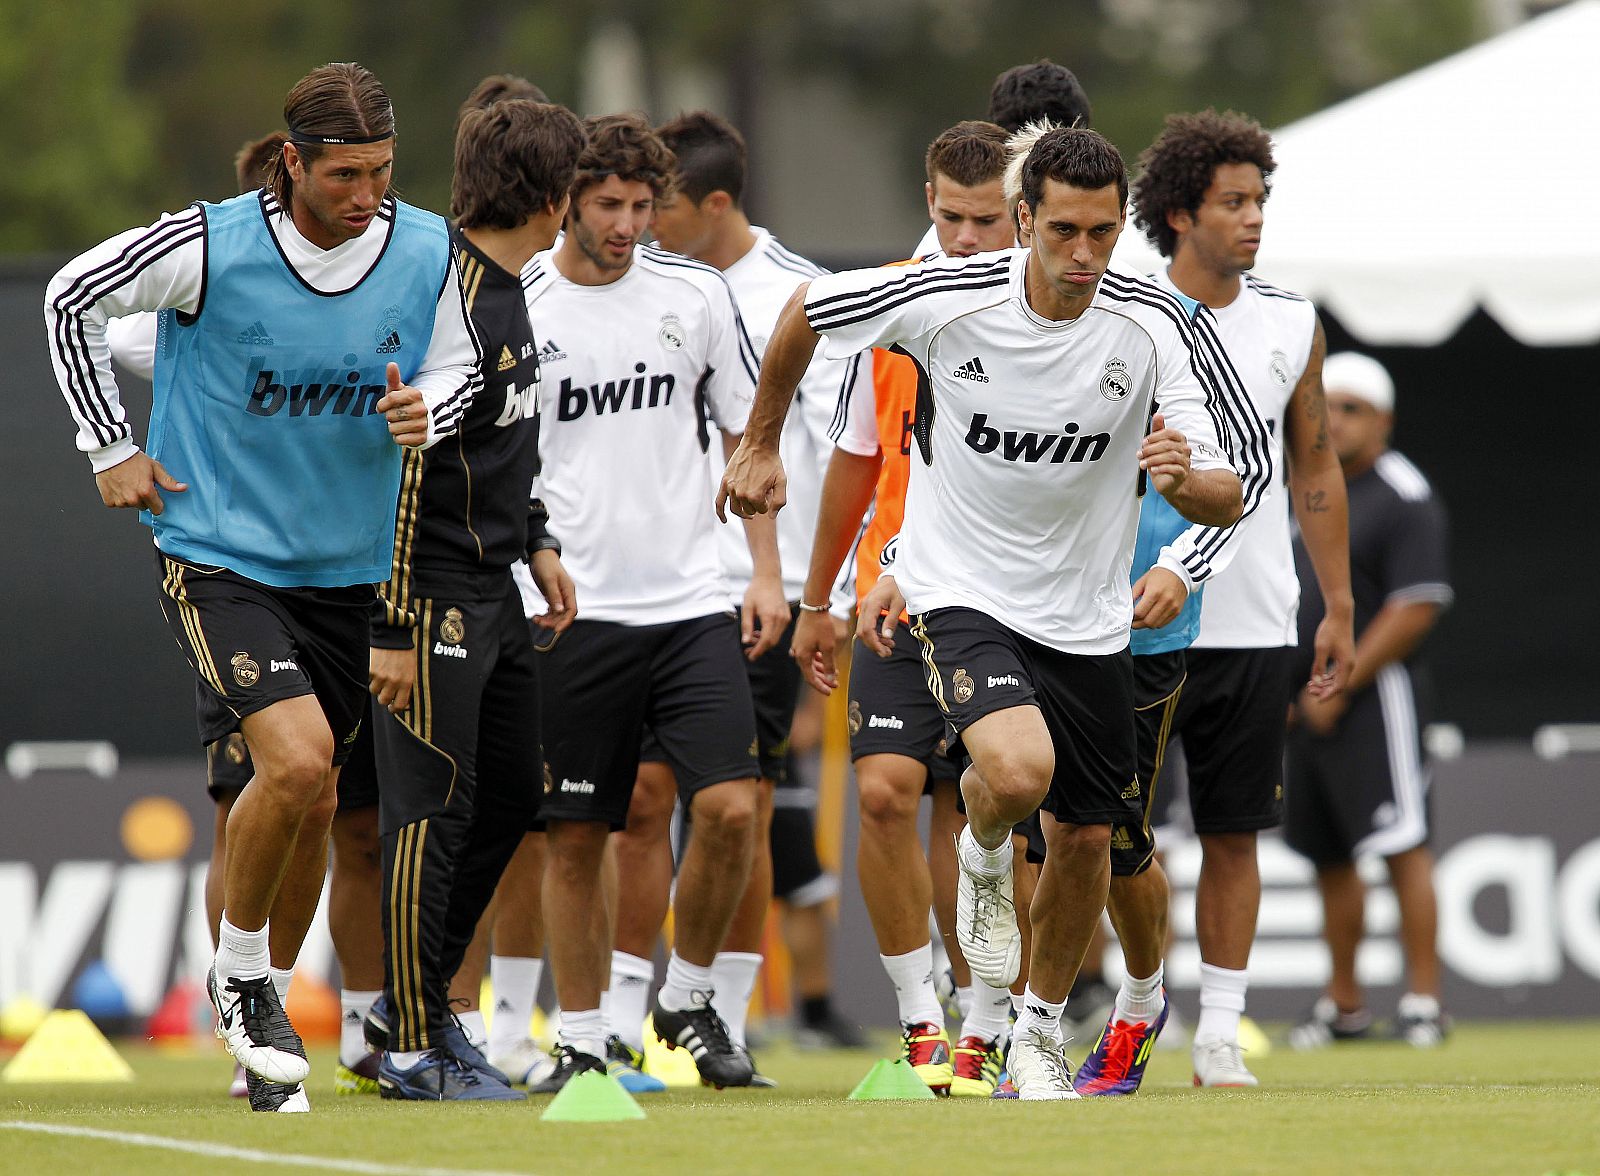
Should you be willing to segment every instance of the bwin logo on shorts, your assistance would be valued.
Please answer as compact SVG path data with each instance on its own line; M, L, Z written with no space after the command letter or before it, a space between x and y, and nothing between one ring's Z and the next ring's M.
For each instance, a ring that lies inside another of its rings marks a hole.
M868 728L881 728L899 730L904 728L904 721L896 716L881 716L874 714L869 717Z
M1021 686L1019 679L1012 675L995 676L991 675L987 677L987 687L992 688L999 686Z
M574 780L563 778L559 787L559 792L589 795L594 793L596 789L593 782L586 780Z
M296 662L292 659L283 660L275 659L270 659L270 672L294 671L298 672L299 668Z

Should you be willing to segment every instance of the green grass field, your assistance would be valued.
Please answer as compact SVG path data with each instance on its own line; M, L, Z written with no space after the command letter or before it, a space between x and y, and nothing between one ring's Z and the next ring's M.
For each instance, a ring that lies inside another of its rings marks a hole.
M331 1052L314 1053L311 1116L258 1116L223 1095L229 1067L223 1054L176 1055L126 1045L122 1051L137 1072L136 1084L89 1086L0 1085L0 1173L156 1173L285 1171L564 1173L860 1173L892 1170L1003 1173L1426 1173L1430 1175L1600 1173L1600 1022L1463 1025L1443 1048L1428 1053L1397 1044L1365 1044L1307 1055L1280 1048L1250 1061L1264 1084L1256 1091L1196 1091L1190 1086L1187 1051L1156 1054L1140 1096L1056 1104L973 1102L851 1103L844 1097L874 1058L872 1053L803 1054L775 1045L761 1052L762 1068L782 1083L778 1091L674 1091L641 1099L647 1121L604 1125L542 1124L537 1116L546 1103L452 1106L386 1102L374 1097L333 1097ZM271 1152L278 1161L171 1150L166 1140ZM117 1138L48 1135L18 1129L19 1122L114 1132Z

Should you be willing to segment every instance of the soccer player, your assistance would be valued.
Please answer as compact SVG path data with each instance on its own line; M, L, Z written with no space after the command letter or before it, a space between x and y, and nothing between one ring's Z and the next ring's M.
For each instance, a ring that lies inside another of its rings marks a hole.
M693 826L675 888L675 948L651 1014L657 1032L669 1045L689 1049L703 1078L718 1086L748 1086L754 1073L748 1055L732 1042L715 1003L711 969L749 880L758 816L756 730L740 642L753 660L775 644L789 622L772 519L748 528L754 568L741 622L731 612L708 503L714 482L706 456L717 428L730 450L748 415L757 362L726 281L716 269L639 244L658 202L671 194L676 161L652 129L637 116L610 116L589 121L590 142L580 162L561 245L534 258L522 274L530 316L541 339L542 495L568 535L564 556L585 612L543 656L547 778L541 813L548 839L544 911L561 1015L558 1071L534 1089L557 1089L578 1072L603 1068L607 1031L600 1005L610 948L594 933L605 836L625 825L646 724L667 755Z
M540 360L522 296L520 270L539 248L553 241L586 138L579 120L563 107L511 99L465 113L458 124L452 192L453 233L466 301L483 353L484 392L465 417L456 444L407 457L390 575L382 587L372 637L371 690L386 713L373 721L382 818L387 1044L377 1081L384 1097L433 1100L520 1099L454 1023L447 990L504 869L536 815L541 782L538 667L511 566L527 560L548 609L541 624L558 633L571 619L576 603L542 504L525 496L537 473Z
M932 1090L985 1098L994 1091L1012 1008L1009 993L982 984L965 994L963 1026L952 1051L935 985L927 912L933 902L963 988L972 986L954 936L955 882L954 840L964 822L956 803L960 766L947 754L946 721L926 688L920 652L908 631L900 629L891 658L880 661L858 648L851 664L849 723L860 814L859 877L885 969L896 991L904 1056ZM879 576L880 556L902 525L919 375L910 357L880 349L872 352L873 396L857 388L840 406L792 655L826 694L837 685L832 624L823 609L838 570L855 544L857 592L864 597ZM929 147L924 166L940 251L953 258L1014 247L1016 235L1001 183L1007 160L1004 131L990 123L963 122L940 134ZM933 796L929 853L924 857L916 822L923 794ZM862 519L871 505L873 514L862 533Z
M320 66L295 85L284 102L289 139L273 162L268 190L166 216L151 227L119 234L66 265L47 288L45 315L57 375L108 508L138 507L155 534L164 614L206 692L205 742L242 730L256 771L229 814L219 947L207 983L229 1053L266 1084L295 1091L310 1069L269 974L269 916L309 921L319 897L339 771L359 726L365 694L367 610L390 555L403 447L423 447L450 433L478 387L476 343L463 311L444 221L387 195L394 154L394 114L380 82L360 65ZM148 454L135 445L109 364L105 319L142 310L162 312Z
M1353 653L1345 486L1328 435L1321 371L1326 342L1312 303L1252 276L1274 162L1269 136L1248 117L1210 112L1169 116L1161 134L1141 157L1142 173L1134 191L1139 225L1170 264L1155 280L1208 306L1229 358L1268 428L1274 468L1287 459L1287 481L1274 481L1261 508L1232 543L1226 529L1195 526L1162 553L1159 563L1191 589L1215 575L1202 608L1199 633L1187 656L1187 678L1171 728L1181 738L1189 771L1190 803L1204 858L1196 891L1197 937L1201 952L1201 1012L1192 1048L1196 1082L1206 1086L1256 1086L1239 1052L1238 1025L1245 1003L1248 959L1260 901L1256 835L1282 820L1284 721L1289 703L1298 588L1290 545L1287 493L1328 606L1316 632L1309 689L1320 699L1343 690Z
M1366 890L1354 863L1360 854L1383 856L1398 903L1408 985L1395 1018L1396 1034L1418 1048L1439 1045L1448 1030L1448 1018L1441 1012L1432 854L1428 846L1428 762L1421 738L1431 691L1419 650L1453 596L1448 577L1446 511L1425 477L1404 456L1388 447L1394 412L1394 383L1380 363L1364 354L1342 353L1329 356L1323 367L1331 440L1348 484L1356 644L1347 692L1326 700L1302 689L1293 711L1287 771L1285 841L1315 864L1324 913L1324 935L1333 965L1330 983L1306 1020L1290 1032L1291 1045L1308 1049L1368 1035L1372 1022L1356 972L1356 954L1363 932ZM1302 650L1311 640L1322 613L1308 552L1297 538L1294 555L1304 594L1298 619Z
M799 283L825 271L783 247L766 229L751 225L741 205L747 172L747 151L741 134L725 120L704 110L679 116L656 131L676 159L675 191L655 208L654 230L660 247L722 270L759 357L783 304ZM648 739L625 830L613 838L621 888L630 901L619 905L613 955L610 1013L613 1061L637 1071L641 1059L644 1003L653 971L650 957L669 903L672 865L669 831L677 785L659 742ZM775 857L807 853L807 846L781 847L772 835L774 790L787 782L788 741L799 693L799 671L788 653L789 629L757 660L746 662L756 720L760 799L754 863L747 892L711 971L732 1043L744 1048L746 1016L761 962L761 942L772 895ZM796 474L796 511L776 522L785 597L792 604L800 599L829 425L840 397L852 386L860 363L817 359L798 392L801 408L787 423L782 445ZM719 528L718 544L733 607L739 607L754 570L741 528ZM787 822L787 837L814 838L808 823ZM723 463L720 452L708 455L715 477Z
M1047 121L1057 126L1090 126L1091 108L1086 94L1072 71L1045 58L1034 63L1015 66L999 74L992 85L986 120L1013 135L1030 123ZM937 229L940 213L935 206L931 179L928 190L930 219L936 223L927 230L911 256L917 259L945 249ZM1001 247L1010 247L1010 241Z
M1132 678L1127 645L1133 607L1129 577L1141 489L1155 489L1192 520L1229 526L1262 489L1244 486L1219 446L1236 403L1200 342L1212 327L1203 311L1192 325L1182 305L1147 282L1104 272L1125 216L1127 176L1117 150L1095 131L1062 128L1039 139L1023 170L1022 227L1033 234L1030 248L902 269L856 271L814 280L791 300L770 345L749 430L729 465L718 499L745 513L773 510L785 501L776 437L798 373L822 336L832 356L887 343L905 348L922 374L905 517L894 578L884 576L865 602L859 633L887 655L903 603L921 644L928 687L974 761L961 778L968 819L959 850L958 938L973 973L998 988L1011 984L1021 968L1021 943L1012 901L1012 828L1038 810L1049 849L1033 905L1029 981L1007 1060L1022 1099L1076 1099L1060 1033L1060 1014L1108 890L1110 825L1137 817Z

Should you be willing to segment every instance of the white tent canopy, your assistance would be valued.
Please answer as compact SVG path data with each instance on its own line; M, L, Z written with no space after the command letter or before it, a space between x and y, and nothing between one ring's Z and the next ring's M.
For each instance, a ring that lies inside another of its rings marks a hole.
M1278 166L1256 271L1264 279L1314 298L1360 338L1374 344L1431 345L1446 339L1481 305L1515 338L1528 345L1582 345L1600 338L1600 0L1577 1L1461 53L1285 127L1274 135ZM1148 272L1161 263L1131 222L1115 258L1119 267Z

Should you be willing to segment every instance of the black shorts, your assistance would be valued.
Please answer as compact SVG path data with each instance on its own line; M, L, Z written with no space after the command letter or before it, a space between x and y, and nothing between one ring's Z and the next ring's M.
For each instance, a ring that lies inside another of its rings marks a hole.
M413 649L418 662L411 701L406 710L396 715L373 703L374 748L382 831L387 834L441 812L456 788L471 787L473 805L502 819L521 820L524 831L535 824L544 782L540 751L539 667L517 589L508 572L491 580L499 595L487 599L435 596L417 601Z
M614 830L624 828L640 757L643 732L648 726L675 775L678 790L686 805L695 793L714 784L758 777L755 722L737 617L720 613L678 622L642 626L578 619L541 657L546 776L539 820L604 821Z
M1136 782L1142 813L1141 821L1114 826L1111 843L1112 873L1118 876L1135 876L1147 870L1154 859L1156 848L1154 830L1159 824L1160 813L1155 803L1168 739L1185 681L1185 651L1179 650L1133 657L1137 766Z
M1332 734L1322 738L1297 727L1288 737L1284 841L1318 866L1342 865L1368 854L1391 856L1427 843L1430 831L1428 763L1420 735L1424 727L1408 672L1393 664L1379 671L1377 683L1357 694Z
M799 696L801 678L799 666L789 654L796 620L792 619L779 642L753 663L745 660L755 718L757 754L760 777L781 786L787 782L789 740ZM647 727L641 744L640 761L644 763L667 763L669 758L653 730Z
M200 740L206 746L239 729L240 719L286 699L314 694L320 704L334 738L333 765L341 765L348 756L364 715L367 692L369 608L374 597L373 586L280 588L264 585L223 568L195 565L156 551L162 611L174 636L202 685L197 705Z
M1040 709L1053 742L1056 769L1041 809L1069 824L1130 824L1143 819L1137 785L1131 656L1126 649L1109 655L1076 655L1058 651L1016 633L991 617L972 608L940 608L912 617L912 632L921 640L928 687L958 735L987 714L1027 704Z
M349 756L341 768L337 784L337 812L345 812L376 806L379 802L379 792L373 747L375 723L387 713L369 693L367 715L350 750Z
M1283 763L1286 717L1292 694L1293 648L1188 649L1188 672L1171 731L1181 736L1195 833L1202 834L1260 831L1281 824L1283 812Z
M852 762L874 754L895 754L921 762L928 771L928 792L935 783L959 781L962 765L950 754L951 730L947 718L930 694L920 646L905 624L894 630L892 656L881 659L857 639L852 652L848 689L848 720Z
M242 733L235 731L206 745L207 791L213 802L221 803L226 799L230 804L251 780L255 772ZM201 689L197 682L197 691Z

